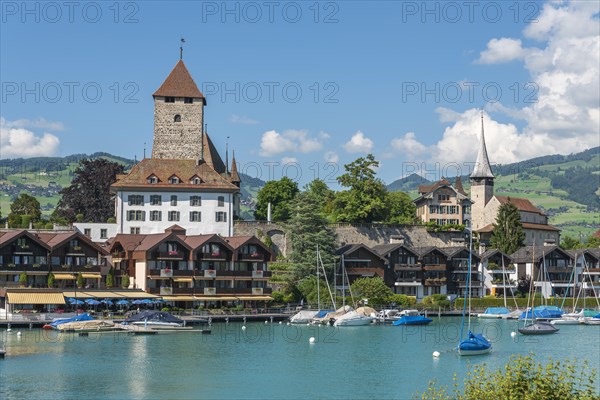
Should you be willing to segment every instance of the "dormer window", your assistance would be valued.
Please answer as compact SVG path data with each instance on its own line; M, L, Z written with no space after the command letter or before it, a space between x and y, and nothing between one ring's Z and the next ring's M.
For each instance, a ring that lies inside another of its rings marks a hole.
M180 179L175 175L174 175L170 177L168 181L171 184L178 184L180 183Z
M185 98L184 99L184 103L187 104L193 104L193 98L187 97Z
M175 97L165 97L165 103L174 103L175 101Z
M202 181L198 176L194 176L191 180L191 183L195 185L199 185L203 182Z
M174 122L181 122L181 115L178 114L174 116Z
M152 175L148 177L147 182L150 184L157 184L159 181L158 177L154 175Z

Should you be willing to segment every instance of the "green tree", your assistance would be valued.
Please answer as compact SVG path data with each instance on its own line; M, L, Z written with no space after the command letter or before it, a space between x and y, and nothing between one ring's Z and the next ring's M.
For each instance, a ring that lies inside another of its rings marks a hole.
M595 236L591 235L593 236L589 236L586 242L586 246L584 246L590 248L595 247L600 247L600 236Z
M416 219L416 207L409 195L407 193L399 191L392 192L388 192L386 200L388 213L386 222L397 224L414 224Z
M498 249L506 254L512 254L524 245L525 236L517 207L511 203L509 198L507 203L503 204L499 207L498 213L496 218L496 222L493 226L493 231L491 239L491 243L493 247Z
M350 287L352 294L357 302L363 299L368 299L368 305L373 307L380 306L387 304L389 299L393 294L392 290L387 286L381 277L377 277L369 278L365 277L363 278L359 278L353 282Z
M384 220L387 215L387 191L385 186L381 180L375 177L375 173L374 169L379 166L379 162L375 160L371 153L365 157L359 158L351 163L344 166L346 173L341 175L337 178L338 182L344 187L348 188L348 190L337 192L332 204L333 219L338 222L363 223L367 223Z
M319 207L319 203L317 198L307 192L299 193L291 204L291 215L286 225L292 249L289 259L295 266L294 271L294 279L299 280L315 273L316 260L318 247L320 256L324 266L331 271L333 270L334 257L336 248L335 241L335 234L327 225L326 219L319 213L315 212Z
M321 277L318 281L319 283L317 287L317 279L315 274L311 276L307 277L298 282L298 289L302 297L310 304L312 308L323 307L329 307L331 303L331 298L328 290L326 281Z
M76 280L76 284L78 288L82 288L84 286L85 282L84 278L83 277L82 273L78 273L77 276Z
M124 169L123 165L100 158L93 160L84 159L80 161L79 165L74 172L74 177L70 186L63 188L60 193L62 197L59 201L53 216L64 218L70 222L74 222L79 214L83 214L83 221L88 222L105 222L109 218L114 216L114 204L111 198L110 187L116 180L116 175L124 173Z
M26 272L22 272L19 276L18 282L20 286L27 286L28 281L28 277Z
M468 373L461 391L455 375L455 384L451 396L447 387L437 387L434 382L430 382L427 391L419 396L422 399L448 400L452 399L463 400L485 400L508 399L532 400L543 399L547 400L580 399L592 400L600 398L596 382L598 378L597 371L590 368L588 362L579 363L575 361L567 360L556 361L550 358L546 364L535 360L532 356L512 355L509 362L500 370L490 371L485 363L476 365Z
M106 287L108 288L112 288L114 285L114 269L115 268L111 267L106 277Z
M286 177L282 177L280 180L267 182L264 187L260 189L257 195L257 203L254 215L257 220L267 220L268 204L271 203L272 221L286 221L290 215L290 203L299 191L297 183Z
M28 228L29 222L36 222L40 220L41 214L40 203L36 198L25 193L21 193L17 199L11 204L10 209L11 211L8 217L9 219L9 224L16 224L10 227L18 228L23 227L23 223L28 225L23 228ZM20 224L16 225L17 221Z
M128 274L124 274L122 278L121 285L122 288L128 288L130 284L130 278Z
M583 244L576 239L570 236L565 236L561 242L560 247L566 250L570 250L577 249L583 247Z
M55 277L53 273L51 272L48 274L47 283L48 288L53 288L55 284Z
M329 213L331 209L332 203L335 197L335 192L329 188L327 184L323 180L319 179L315 179L305 186L304 191L316 199L319 206L319 210L323 213Z

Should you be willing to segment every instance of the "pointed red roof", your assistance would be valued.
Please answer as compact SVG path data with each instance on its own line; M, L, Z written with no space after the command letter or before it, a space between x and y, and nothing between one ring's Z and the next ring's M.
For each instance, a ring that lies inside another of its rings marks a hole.
M178 62L171 72L159 88L153 95L153 97L159 96L164 97L179 97L200 98L204 99L204 95L201 93L182 60L179 60Z

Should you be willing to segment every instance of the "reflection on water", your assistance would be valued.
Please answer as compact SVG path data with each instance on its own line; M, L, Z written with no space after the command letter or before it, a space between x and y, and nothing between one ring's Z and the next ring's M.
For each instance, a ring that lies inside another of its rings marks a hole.
M414 327L371 326L366 327L293 326L275 324L249 323L244 331L240 323L214 324L212 336L186 332L145 336L133 336L120 333L90 334L86 337L41 330L23 330L21 335L2 333L1 339L6 341L7 358L0 361L0 399L81 398L99 399L242 398L382 398L410 398L417 390L424 391L430 378L444 384L451 384L454 372L461 381L472 364L485 362L492 368L501 368L513 353L534 354L542 360L548 357L588 360L593 368L600 369L600 326L562 326L559 333L543 337L510 336L518 327L518 322L497 320L473 321L473 330L487 334L493 343L493 353L479 357L458 357L454 350L459 340L459 319L439 318L428 326ZM432 351L440 351L440 359L432 358ZM315 338L315 344L308 343L310 336Z

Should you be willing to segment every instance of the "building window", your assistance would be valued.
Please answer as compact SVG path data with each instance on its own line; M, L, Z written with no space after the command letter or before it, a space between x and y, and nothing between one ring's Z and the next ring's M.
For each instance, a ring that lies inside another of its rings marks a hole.
M174 103L175 101L175 97L165 97L165 103Z
M180 219L180 212L178 211L169 211L168 214L168 220L171 221L179 221Z
M168 179L168 182L171 184L178 184L180 183L180 179L176 176L174 175L172 176Z
M144 221L145 219L145 211L137 210L129 210L127 213L127 220L130 221Z
M190 222L201 222L201 212L197 211L191 211L189 217Z
M450 195L446 194L439 194L438 197L438 201L449 201L450 199Z
M216 212L216 214L215 218L216 222L227 222L227 213L225 212Z
M150 221L161 221L162 217L162 212L160 211L150 211Z
M100 229L100 238L103 239L107 239L107 229Z
M198 177L196 176L192 178L192 184L198 185L202 183L202 180Z
M156 206L162 204L162 199L161 195L151 195L150 198L150 205Z
M181 122L181 116L180 114L176 114L174 117L174 122Z
M89 228L85 228L84 231L84 235L88 237L91 237L91 229Z
M224 207L224 196L218 196L218 207Z
M176 195L172 195L170 198L170 202L171 206L177 206L177 197Z
M185 98L184 99L184 104L193 104L193 98L187 97Z
M159 182L158 178L154 175L150 176L147 180L147 182L151 184L155 184Z
M429 208L429 212L432 214L437 214L438 212L438 206L436 205L430 205Z
M131 227L130 230L130 234L140 234L140 228L138 227Z
M190 199L190 206L201 206L201 196L191 196Z
M144 196L142 195L129 195L128 198L128 205L132 206L143 205L144 201Z

